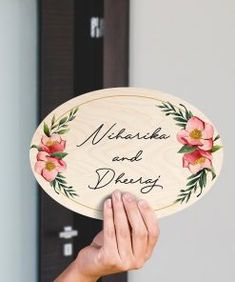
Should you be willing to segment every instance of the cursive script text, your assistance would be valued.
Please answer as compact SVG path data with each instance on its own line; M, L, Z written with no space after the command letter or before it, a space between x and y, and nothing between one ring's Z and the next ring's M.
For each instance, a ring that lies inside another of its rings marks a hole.
M76 146L80 147L90 140L92 145L96 145L97 144L105 138L108 138L109 140L116 139L114 140L123 139L128 140L135 139L139 139L137 140L143 139L147 140L149 139L153 139L164 140L169 138L171 136L164 133L161 133L162 129L161 127L157 127L153 132L148 132L144 134L139 133L141 132L133 133L128 133L126 128L122 128L116 132L112 132L112 129L113 131L117 124L118 123L114 123L108 130L103 130L104 124L104 122L81 143Z
M94 186L88 185L88 188L95 190L97 189L101 189L106 187L110 184L133 184L138 183L143 186L140 188L141 193L146 194L150 192L154 188L159 188L163 189L162 185L158 184L160 178L160 174L156 179L145 179L141 176L136 179L131 178L127 178L125 173L123 172L117 176L116 173L113 169L109 168L100 168L96 170L97 178L98 176L97 181L95 185Z

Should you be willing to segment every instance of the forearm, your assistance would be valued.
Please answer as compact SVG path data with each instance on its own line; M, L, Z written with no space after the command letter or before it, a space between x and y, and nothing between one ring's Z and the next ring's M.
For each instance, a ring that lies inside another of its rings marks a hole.
M98 280L93 278L85 276L80 272L77 266L76 261L74 261L66 268L62 274L53 281L56 282L95 282Z

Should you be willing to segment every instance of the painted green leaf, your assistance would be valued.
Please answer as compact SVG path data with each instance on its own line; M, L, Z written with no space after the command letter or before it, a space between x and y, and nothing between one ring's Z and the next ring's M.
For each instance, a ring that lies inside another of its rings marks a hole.
M214 168L208 169L210 168L205 169L208 170L210 173L211 171L212 177L212 181L216 176L216 172L215 174Z
M58 128L58 124L57 123L55 124L52 126L51 125L51 130L54 130L57 126Z
M67 183L66 181L60 178L56 177L54 181L56 184L60 193L63 192L64 192L64 193L68 198L70 197L74 198L72 197L78 196L78 195L75 190L74 190L72 186L68 186L66 185ZM58 192L55 188L55 186L51 185L53 186L56 193L58 193Z
M168 103L173 111L176 111L175 107L169 102Z
M71 121L75 119L76 118L75 114L73 117L72 115L69 119L69 121Z
M57 157L55 158L63 159L66 155L67 157L68 153L62 152L56 152L50 155L53 157Z
M64 129L60 130L56 133L60 134L64 134L68 132L69 130L69 128Z
M67 117L62 118L59 122L59 125L61 125L65 123L67 119Z
M180 153L190 153L195 151L196 149L196 147L195 146L191 146L186 145L182 146L182 148L177 152Z
M76 107L73 113L74 114L76 114L79 108L78 106L77 109Z
M55 122L55 115L53 115L51 122L51 126L53 126Z
M184 128L185 128L186 124L187 123L176 123L176 125L181 127Z
M58 185L59 184L63 183L61 184L67 184L67 182L66 181L62 179L56 178L56 180L58 181Z
M217 135L214 139L214 141L218 140L220 137L220 135Z
M173 119L179 122L187 123L185 122L187 121L183 118L179 117L174 117Z
M48 125L44 122L44 125L43 130L46 135L46 136L50 137L50 133Z
M191 186L196 183L199 179L200 177L196 178L194 178L189 181L186 186Z
M188 113L188 117L189 119L194 116L193 115L193 114L190 110Z
M50 185L54 188L56 188L56 181L54 180L50 182Z
M190 191L187 196L186 199L186 204L188 202L191 196L191 191Z
M31 148L35 148L39 151L41 151L41 150L40 146L34 145L33 145L29 148L33 149Z
M217 174L213 171L215 170L211 170L212 176L212 180L215 179L216 175Z
M187 178L188 180L196 177L200 177L198 176L203 172L201 171L198 172L194 174L193 174Z
M64 176L59 172L57 176L58 179L58 177L61 178L65 178L65 176Z
M204 187L206 187L207 181L207 175L205 171L204 172L202 175L203 188Z
M212 154L213 153L217 151L223 147L224 146L218 145L214 145L211 150Z
M203 173L199 179L199 185L202 190L204 186L203 180Z

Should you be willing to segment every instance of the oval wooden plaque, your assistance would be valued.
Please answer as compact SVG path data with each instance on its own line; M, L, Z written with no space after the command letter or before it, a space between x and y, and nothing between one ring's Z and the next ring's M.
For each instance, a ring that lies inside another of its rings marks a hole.
M103 201L116 189L133 193L138 197L147 199L159 217L165 216L181 210L189 206L206 194L215 181L221 169L223 154L220 136L208 118L196 108L181 99L158 91L125 87L127 88L113 88L95 91L77 97L68 101L57 108L44 119L37 129L32 139L30 150L30 160L32 169L39 184L55 201L72 210L90 217L101 219Z

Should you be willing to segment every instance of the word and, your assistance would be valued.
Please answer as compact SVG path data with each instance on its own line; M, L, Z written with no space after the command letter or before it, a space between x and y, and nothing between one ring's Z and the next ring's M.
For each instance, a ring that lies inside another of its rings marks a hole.
M141 156L143 152L143 150L139 150L141 151L138 151L134 157L121 157L117 156L112 159L112 161L124 161L126 160L131 162L138 161L142 160L142 157Z

